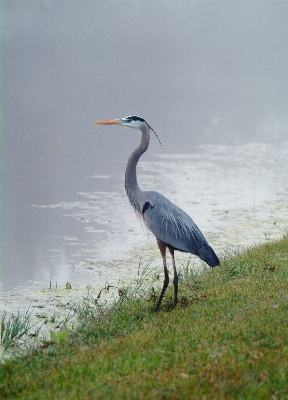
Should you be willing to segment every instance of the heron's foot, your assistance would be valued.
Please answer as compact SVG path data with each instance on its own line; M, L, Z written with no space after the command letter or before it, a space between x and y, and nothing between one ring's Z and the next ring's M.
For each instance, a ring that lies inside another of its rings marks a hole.
M178 277L176 274L176 278L175 276L173 282L174 284L174 307L176 307L178 302Z
M156 304L154 311L156 313L158 312L162 301L163 295L164 295L163 292L162 292Z
M163 295L163 294L162 292L156 304L154 311L156 313L159 311L161 303L162 303Z
M165 277L162 290L158 300L155 308L155 312L158 312L160 306L166 290L169 284L169 277L167 268L165 263L164 265L164 269Z
M178 302L178 286L176 291L175 289L174 296L174 307L176 307Z
M157 303L155 307L154 312L157 313L158 312L160 308L160 304Z

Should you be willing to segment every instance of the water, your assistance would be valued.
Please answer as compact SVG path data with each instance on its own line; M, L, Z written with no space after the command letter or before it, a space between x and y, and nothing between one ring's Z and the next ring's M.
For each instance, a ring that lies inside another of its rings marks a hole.
M248 4L241 2L152 2L139 1L107 2L75 1L72 8L66 1L1 1L1 192L0 289L3 308L25 306L51 285L59 290L70 282L74 291L92 284L97 287L136 275L141 256L144 264L152 255L161 264L154 238L141 227L128 202L124 189L124 175L126 160L139 141L139 132L122 128L93 126L92 120L139 114L148 121L159 135L163 148L153 136L148 152L141 159L138 171L140 187L159 191L184 209L195 221L218 252L229 246L245 245L272 237L279 237L287 231L287 170L288 91L287 52L282 50L288 47L287 3L283 2L256 2Z
M3 291L9 291L18 287L34 285L47 288L51 280L60 287L64 288L67 280L74 285L85 282L105 285L105 281L116 282L123 276L136 275L139 259L146 255L145 244L157 248L152 235L148 236L147 232L137 219L128 201L123 184L125 166L124 159L113 180L111 175L83 176L83 186L93 180L95 188L111 187L115 190L100 190L75 192L73 201L62 200L53 204L32 204L28 208L32 226L36 227L35 236L29 236L30 243L23 239L20 232L18 239L19 244L12 254L7 254L6 268L2 280ZM211 243L218 251L226 247L247 244L265 239L265 235L271 236L273 229L277 231L274 223L278 216L264 209L270 204L287 204L288 142L280 147L258 143L239 146L203 146L194 149L194 154L184 155L171 154L155 155L152 160L140 162L138 171L140 185L146 189L155 189L164 194L181 207L190 215L205 234L211 237ZM251 238L253 228L248 224L261 223L259 216L260 209L267 222L259 228L259 234ZM249 220L244 232L243 222L239 216L233 220L235 213L242 213L242 220L249 213ZM242 232L238 236L232 233L235 228L234 223ZM283 233L288 222L282 209L284 226ZM43 223L48 229L41 233ZM131 257L133 248L139 250ZM16 256L19 261L13 269Z

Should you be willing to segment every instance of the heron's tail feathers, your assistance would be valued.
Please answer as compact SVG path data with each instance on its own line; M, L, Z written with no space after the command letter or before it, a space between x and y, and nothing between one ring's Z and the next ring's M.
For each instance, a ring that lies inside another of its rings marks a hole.
M199 250L199 257L204 261L211 267L215 267L220 265L220 263L219 259L214 251L208 244L204 244Z

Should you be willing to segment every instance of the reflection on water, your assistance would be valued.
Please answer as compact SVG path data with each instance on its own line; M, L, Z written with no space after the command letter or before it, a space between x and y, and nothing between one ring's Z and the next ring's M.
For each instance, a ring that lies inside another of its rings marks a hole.
M219 251L225 247L250 244L287 231L288 221L286 208L277 211L276 203L283 204L287 201L288 143L280 147L256 143L239 146L204 146L196 148L193 155L155 155L153 161L140 162L138 172L140 186L144 189L155 189L183 208L194 220L207 237L214 248ZM135 276L140 258L147 255L152 251L154 257L159 257L153 235L149 235L137 219L127 199L123 184L125 166L124 161L119 172L109 186L115 190L81 192L75 193L75 201L63 201L53 204L31 204L30 215L37 232L41 232L44 224L49 226L49 231L41 235L41 241L30 242L26 252L20 243L25 242L25 237L19 235L17 244L22 250L22 264L19 263L17 247L13 253L5 254L10 263L2 265L2 291L8 291L14 288L32 285L47 287L51 279L63 288L68 280L72 285L86 283L104 285L106 280L116 283L120 277ZM98 181L112 181L111 175L94 175L95 187L101 186ZM18 273L22 268L26 273L22 275Z

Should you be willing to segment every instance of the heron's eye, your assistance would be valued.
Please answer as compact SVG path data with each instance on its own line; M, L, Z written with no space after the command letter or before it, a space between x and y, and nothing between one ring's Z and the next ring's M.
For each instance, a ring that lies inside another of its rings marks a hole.
M130 123L131 121L132 123L132 119L131 118L127 118L126 121Z

